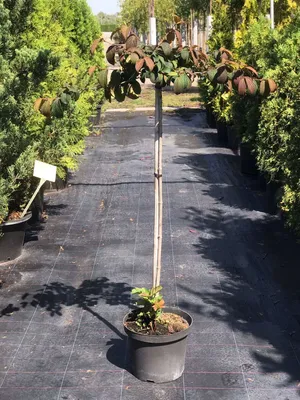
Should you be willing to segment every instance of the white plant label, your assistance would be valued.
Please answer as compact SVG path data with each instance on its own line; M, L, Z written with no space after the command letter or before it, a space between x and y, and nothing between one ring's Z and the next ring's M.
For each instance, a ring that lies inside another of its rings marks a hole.
M21 215L22 219L26 214L30 206L34 200L38 193L40 189L46 181L55 182L56 178L56 173L57 167L50 164L49 164L36 160L35 162L33 174L34 177L40 178L40 182L33 195L27 204Z
M33 176L44 180L45 181L55 182L56 178L56 173L57 167L53 165L49 164L36 160L35 162Z

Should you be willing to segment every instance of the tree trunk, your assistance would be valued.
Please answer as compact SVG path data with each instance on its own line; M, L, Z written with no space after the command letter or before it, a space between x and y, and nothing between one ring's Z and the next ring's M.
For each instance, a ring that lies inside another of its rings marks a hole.
M154 244L153 267L153 287L156 287L160 285L161 269L162 235L162 216L163 210L162 187L162 116L162 92L161 88L155 88L155 132L154 155L154 181L155 203L154 230Z

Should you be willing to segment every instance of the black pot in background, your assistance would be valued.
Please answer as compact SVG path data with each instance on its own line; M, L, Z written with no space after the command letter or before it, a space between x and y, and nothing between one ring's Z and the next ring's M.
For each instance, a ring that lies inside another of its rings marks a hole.
M57 176L55 182L46 181L44 185L43 186L43 190L46 192L51 192L65 189L67 187L68 183L68 170L69 169L65 168L65 178L63 179Z
M228 140L227 130L227 126L225 122L217 121L216 125L217 127L217 131L218 141L223 144L227 144Z
M266 189L267 211L271 214L275 214L274 215L278 213L280 209L279 204L281 200L282 196L282 184L279 182L271 181L267 183L266 188Z
M252 151L253 150L251 145L247 143L241 143L240 146L240 160L241 172L245 174L252 175L257 175L258 173L258 169L256 163L256 159Z
M179 378L182 374L184 370L187 338L192 326L192 318L188 313L176 308L165 308L164 312L174 313L184 318L189 324L189 328L183 331L167 335L153 335L149 336L136 333L128 329L125 325L129 314L126 315L123 321L125 331L128 336L129 352L129 360L131 369L134 376L143 381L158 383L170 382Z
M9 221L5 222L0 225L0 263L6 262L15 259L20 256L22 251L24 240L26 224L30 219L32 215L31 211L22 218L18 220Z
M266 191L267 183L267 181L265 175L260 171L259 171L257 179L258 179L258 185L260 190L265 191Z
M95 111L91 116L89 120L90 124L91 122L92 127L98 126L100 125L101 113L101 105L98 105Z
M31 223L34 223L43 221L44 201L44 188L42 187L38 193L32 204L31 210L32 214Z
M206 115L207 123L210 128L215 129L216 127L216 120L211 107L210 106L206 106Z
M232 125L227 125L227 133L228 143L228 147L233 150L237 150L239 146L239 137L234 126Z

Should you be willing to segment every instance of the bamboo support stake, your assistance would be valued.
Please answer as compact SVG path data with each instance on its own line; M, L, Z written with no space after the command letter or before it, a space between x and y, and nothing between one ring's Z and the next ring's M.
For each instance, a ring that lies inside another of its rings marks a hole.
M26 214L30 206L34 200L38 193L41 188L46 181L45 179L40 179L40 182L34 193L29 201L21 215L21 218L23 218Z
M155 131L154 154L154 190L155 204L154 227L154 242L153 265L153 275L152 286L155 287L156 281L157 264L158 256L158 223L159 219L158 208L158 192L159 188L158 181L158 168L159 136L159 97L157 93L157 89L155 89Z
M155 287L160 286L161 266L162 239L163 208L162 177L162 165L163 157L162 159L163 151L162 144L163 146L162 136L163 132L162 127L162 93L161 89L156 89L159 99L158 118L159 123L158 136L158 240L157 259L156 282Z

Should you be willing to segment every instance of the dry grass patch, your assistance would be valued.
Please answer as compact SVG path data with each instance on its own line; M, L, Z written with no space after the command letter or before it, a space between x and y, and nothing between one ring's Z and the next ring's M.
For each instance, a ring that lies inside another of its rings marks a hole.
M113 99L110 104L107 100L102 107L102 111L104 112L109 109L116 109L125 108L133 111L137 108L146 107L154 107L155 103L155 92L153 87L147 87L142 89L141 95L138 99L134 100L127 98L121 103ZM194 90L188 93L184 93L179 95L175 95L173 91L167 90L163 90L163 107L183 107L185 108L198 107L201 105L198 93L197 88L193 88Z

